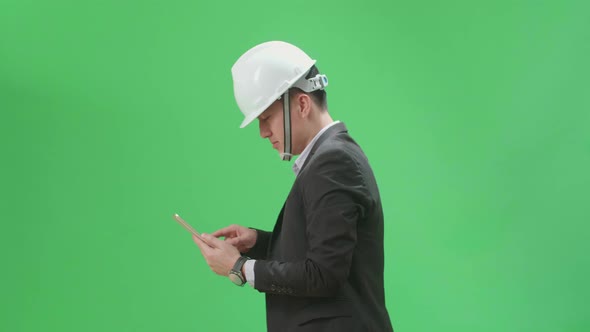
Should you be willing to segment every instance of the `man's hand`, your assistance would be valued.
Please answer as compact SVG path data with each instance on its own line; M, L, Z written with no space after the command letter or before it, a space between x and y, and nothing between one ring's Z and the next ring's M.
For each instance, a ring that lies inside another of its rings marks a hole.
M228 276L230 271L233 267L240 256L240 254L237 249L230 244L219 239L211 235L205 233L201 234L202 240L193 235L193 239L201 251L202 254L212 271L221 276Z
M225 236L225 242L232 245L238 249L241 253L245 253L251 249L255 245L257 237L257 232L252 229L237 225L232 225L216 231L211 234L212 236L217 237Z

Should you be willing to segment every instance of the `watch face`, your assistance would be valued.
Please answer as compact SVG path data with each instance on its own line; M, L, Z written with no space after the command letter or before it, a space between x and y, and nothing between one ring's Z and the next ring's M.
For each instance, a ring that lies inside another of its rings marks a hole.
M230 280L235 284L239 286L243 285L244 283L240 277L232 271L229 275Z

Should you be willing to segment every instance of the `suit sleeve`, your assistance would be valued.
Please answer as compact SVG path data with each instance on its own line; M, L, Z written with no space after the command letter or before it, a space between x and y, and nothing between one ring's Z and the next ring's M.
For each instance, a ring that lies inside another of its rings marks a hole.
M370 202L370 196L366 188L362 172L353 157L340 149L317 155L314 161L310 163L299 188L304 200L306 232L308 244L305 260L296 262L265 261L261 260L257 261L254 268L256 279L255 288L262 292L284 294L296 296L333 296L347 280L357 239L357 223L363 219Z
M254 259L265 259L267 255L267 251L270 240L272 234L273 233L253 228L257 233L257 237L255 245L249 250L244 255Z

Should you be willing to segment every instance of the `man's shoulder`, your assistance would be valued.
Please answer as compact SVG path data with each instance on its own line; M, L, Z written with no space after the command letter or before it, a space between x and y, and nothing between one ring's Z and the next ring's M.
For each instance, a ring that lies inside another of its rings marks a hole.
M342 132L334 135L323 142L317 149L315 153L316 155L326 157L357 158L364 155L364 154L361 148L353 138L346 132Z
M311 157L307 166L307 168L314 169L326 167L337 168L337 169L355 167L363 163L365 158L361 148L356 143L347 133L341 133L335 135L326 140L319 146L317 148Z

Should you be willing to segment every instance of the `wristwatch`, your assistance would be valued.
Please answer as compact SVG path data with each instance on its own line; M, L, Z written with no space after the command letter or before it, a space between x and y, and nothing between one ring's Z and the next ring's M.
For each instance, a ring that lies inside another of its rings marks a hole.
M248 257L240 256L236 262L234 266L230 271L229 274L229 279L235 284L239 286L243 286L246 282L246 278L245 277L242 273L242 267L247 260L249 259Z

